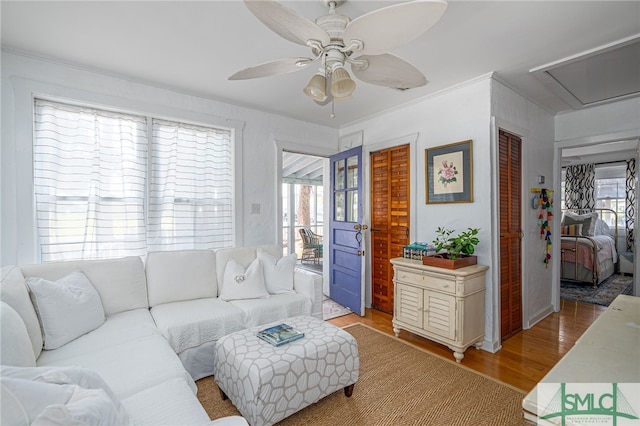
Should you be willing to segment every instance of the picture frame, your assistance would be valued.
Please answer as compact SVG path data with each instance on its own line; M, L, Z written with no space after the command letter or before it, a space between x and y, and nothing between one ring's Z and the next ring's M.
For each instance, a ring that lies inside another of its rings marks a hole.
M472 140L467 140L446 145L425 149L425 204L451 203L473 203L473 187Z

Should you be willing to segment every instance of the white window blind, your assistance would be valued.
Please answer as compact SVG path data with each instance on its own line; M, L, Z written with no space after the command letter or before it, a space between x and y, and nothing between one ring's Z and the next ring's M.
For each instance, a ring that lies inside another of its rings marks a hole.
M35 103L34 134L34 188L39 245L42 261L107 258L144 254L149 250L204 249L228 247L233 244L233 203L234 195L232 135L230 131L96 109L37 99Z
M154 119L152 126L152 165L149 202L148 250L223 248L233 245L233 183L231 131Z
M34 190L41 257L42 261L106 258L144 254L146 250L146 237L144 208L145 192L147 136L146 118L47 101L38 99L35 104L34 165Z

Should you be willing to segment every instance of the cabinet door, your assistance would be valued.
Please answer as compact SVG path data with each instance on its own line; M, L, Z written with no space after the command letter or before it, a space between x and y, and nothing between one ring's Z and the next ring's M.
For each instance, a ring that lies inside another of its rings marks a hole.
M396 283L395 300L395 308L394 315L396 319L410 325L422 328L423 314L423 290L415 287L400 283Z
M428 331L451 340L455 340L456 335L455 331L456 323L456 299L452 296L425 290L424 293L424 324L423 328Z

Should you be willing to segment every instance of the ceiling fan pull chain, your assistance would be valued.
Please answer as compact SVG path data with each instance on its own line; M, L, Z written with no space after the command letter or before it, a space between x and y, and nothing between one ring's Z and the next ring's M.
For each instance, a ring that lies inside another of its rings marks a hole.
M330 118L335 118L335 98L332 98L331 102L331 106L332 110L331 111Z

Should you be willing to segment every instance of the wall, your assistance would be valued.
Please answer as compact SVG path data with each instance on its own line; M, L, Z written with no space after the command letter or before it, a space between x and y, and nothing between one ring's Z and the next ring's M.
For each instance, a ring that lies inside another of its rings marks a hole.
M462 231L469 227L480 228L480 243L477 247L478 263L493 266L492 252L491 143L490 120L490 76L483 77L403 107L382 113L368 119L353 123L339 130L341 135L348 135L363 130L364 169L369 170L368 152L403 143L411 143L412 161L411 198L410 214L411 218L410 241L433 241L437 227L442 226ZM425 204L425 149L472 139L474 202L469 204ZM493 309L487 309L485 325L486 334L484 348L495 351L496 343L493 338L496 320ZM495 287L490 274L487 274L487 306L491 306L494 295ZM367 307L371 305L370 265L367 265L365 290ZM364 223L369 223L369 188L364 187Z
M480 243L477 247L478 263L489 265L486 287L485 336L484 349L494 352L500 348L499 283L499 244L496 190L497 186L496 149L497 128L502 128L523 137L523 228L525 235L523 247L523 293L524 321L526 328L552 312L551 270L546 269L543 262L544 246L539 240L539 230L537 226L537 212L530 208L529 186L537 186L537 175L546 175L546 187L552 187L553 163L553 116L500 83L493 75L488 75L414 103L344 127L340 132L341 136L363 130L365 153L413 140L412 155L416 157L411 165L412 170L411 228L410 241L433 241L437 226L463 230L469 227L480 227ZM473 140L473 172L474 202L469 204L425 204L425 149L469 139ZM371 303L370 268L365 287L367 305ZM364 208L367 222L369 213L368 188L365 188ZM365 154L365 170L369 167Z
M337 150L338 130L173 91L139 82L41 59L2 51L2 121L0 233L1 237L0 265L37 262L32 202L32 167L31 160L32 98L34 94L81 101L87 103L114 107L133 112L150 113L164 117L230 127L236 130L237 142L236 158L237 178L237 214L236 221L237 245L251 245L280 243L277 233L277 193L277 157L276 140L284 140L323 150L329 146ZM250 214L251 204L260 204L260 214Z
M640 97L635 98L565 113L558 113L555 118L555 140L559 142L593 138L606 135L613 135L621 133L640 133Z
M554 188L553 175L554 143L554 116L509 88L498 79L493 79L491 91L491 113L494 118L495 134L501 129L520 136L522 140L522 211L521 224L523 232L522 247L523 327L528 329L553 311L553 293L552 278L554 259L548 268L543 262L546 252L545 241L540 239L540 229L538 223L539 210L531 207L532 194L529 189L544 187L548 189ZM541 175L545 177L545 184L539 184L537 178ZM497 239L499 226L496 220L494 225L497 229L493 236ZM493 269L494 279L498 279L497 270ZM499 242L495 241L494 249L499 249ZM557 255L552 246L552 255ZM494 169L495 175L497 180L497 170ZM499 250L494 255L499 257Z

